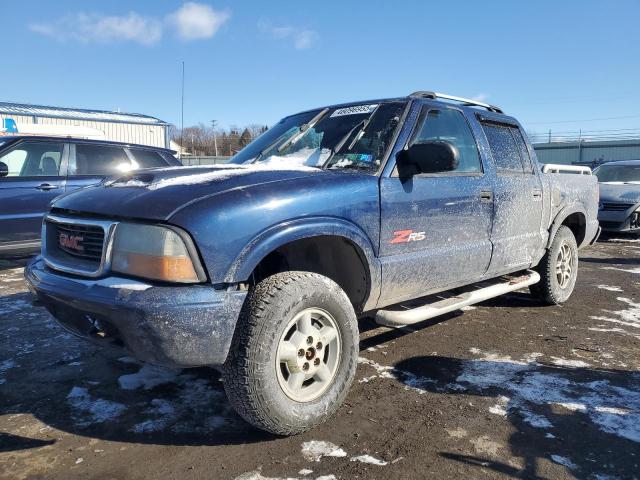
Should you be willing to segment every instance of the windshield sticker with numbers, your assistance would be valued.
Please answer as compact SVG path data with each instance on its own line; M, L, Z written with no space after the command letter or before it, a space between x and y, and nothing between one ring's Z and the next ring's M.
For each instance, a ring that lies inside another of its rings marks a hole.
M367 114L373 112L377 108L378 104L372 104L368 105L359 105L347 107L338 109L333 112L330 117L336 117L350 115Z

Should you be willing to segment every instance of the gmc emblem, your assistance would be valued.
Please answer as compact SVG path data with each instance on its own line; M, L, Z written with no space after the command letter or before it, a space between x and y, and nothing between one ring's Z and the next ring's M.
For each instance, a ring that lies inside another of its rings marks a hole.
M60 232L59 235L59 243L62 247L80 252L84 251L84 248L82 244L83 238L82 236L69 235L69 234Z

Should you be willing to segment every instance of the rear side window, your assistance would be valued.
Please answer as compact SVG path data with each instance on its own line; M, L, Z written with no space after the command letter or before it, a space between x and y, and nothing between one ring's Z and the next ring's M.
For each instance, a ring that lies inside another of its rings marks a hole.
M119 147L84 144L77 144L75 150L75 158L71 159L69 167L69 175L102 175L106 176L130 171L133 167L123 148Z
M151 150L132 148L128 149L133 155L137 164L138 164L138 168L147 168L162 167L167 166L167 161L157 152Z
M518 147L523 165L524 171L528 173L530 172L533 173L533 167L530 155L523 136L519 128L511 127L510 130L515 140Z
M510 127L494 124L484 123L483 126L492 154L498 172L511 173L523 173L524 171L519 148Z
M59 172L63 148L63 143L51 142L21 142L17 146L0 156L0 162L5 163L8 167L8 176L13 177L50 176L58 176Z
M478 173L482 171L477 145L475 139L463 114L457 110L449 109L429 109L426 115L420 115L423 119L419 132L415 138L414 143L424 143L430 141L445 141L450 143L458 149L460 156L458 168L452 173Z

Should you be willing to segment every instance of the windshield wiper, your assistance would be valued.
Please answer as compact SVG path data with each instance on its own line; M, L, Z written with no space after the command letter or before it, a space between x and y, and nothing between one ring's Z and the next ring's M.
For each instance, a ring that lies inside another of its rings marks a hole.
M364 119L357 124L349 130L331 150L331 152L329 156L323 165L323 168L327 166L335 154L339 152L351 136L356 133L352 141L347 148L348 151L352 149L361 133L365 130L369 123L373 115L374 111L368 118Z
M276 149L280 153L286 148L299 140L303 136L306 131L316 125L325 115L330 109L329 108L325 108L316 115L308 122L304 124L299 127L299 131L284 142Z

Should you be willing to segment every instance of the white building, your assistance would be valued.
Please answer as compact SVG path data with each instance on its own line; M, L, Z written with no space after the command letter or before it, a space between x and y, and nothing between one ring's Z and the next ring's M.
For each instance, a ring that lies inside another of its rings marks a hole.
M22 134L56 136L99 139L169 148L170 143L169 134L169 124L154 117L138 114L45 106L0 102L0 135L13 133Z

